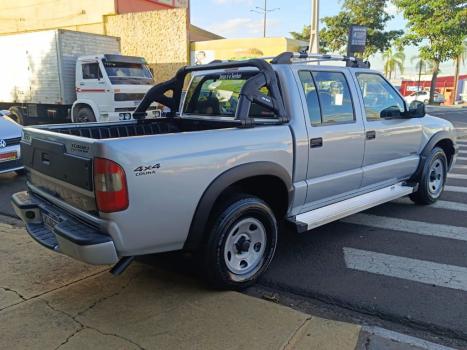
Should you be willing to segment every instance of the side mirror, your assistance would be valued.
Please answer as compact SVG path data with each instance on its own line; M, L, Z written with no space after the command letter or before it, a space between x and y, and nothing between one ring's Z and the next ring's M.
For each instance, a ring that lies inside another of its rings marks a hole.
M425 116L426 114L425 108L425 104L423 102L419 101L414 101L410 103L408 111L405 112L407 118L421 118Z
M381 110L380 114L380 118L385 119L400 119L404 117L400 110L398 106L391 106Z

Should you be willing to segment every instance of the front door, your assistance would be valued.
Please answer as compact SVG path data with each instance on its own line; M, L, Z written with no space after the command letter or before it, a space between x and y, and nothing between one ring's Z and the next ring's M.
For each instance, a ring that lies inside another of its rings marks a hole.
M306 102L307 122L309 141L309 155L307 177L307 195L304 212L336 201L358 190L362 180L362 166L365 140L364 135L364 127L360 115L357 114L352 97L357 95L354 85L350 85L348 73L344 71L325 70L317 67L310 70L298 70L297 74L302 86L302 99Z
M392 86L380 74L365 72L356 72L356 79L360 88L366 116L364 119L366 135L365 155L363 167L364 177L362 187L382 185L392 183L409 178L417 168L419 161L418 154L422 139L422 126L419 118L406 119L394 118L405 110L405 104L403 99Z

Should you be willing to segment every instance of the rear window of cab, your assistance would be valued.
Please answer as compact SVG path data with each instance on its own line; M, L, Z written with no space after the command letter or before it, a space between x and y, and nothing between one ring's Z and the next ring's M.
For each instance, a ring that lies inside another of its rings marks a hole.
M234 118L237 108L241 90L248 79L258 73L256 72L222 72L220 73L214 73L203 75L197 75L193 78L186 95L183 113L187 115L230 117ZM276 118L273 112L263 107L253 103L250 110L249 116L253 118ZM269 93L268 88L264 87L258 91L267 96Z

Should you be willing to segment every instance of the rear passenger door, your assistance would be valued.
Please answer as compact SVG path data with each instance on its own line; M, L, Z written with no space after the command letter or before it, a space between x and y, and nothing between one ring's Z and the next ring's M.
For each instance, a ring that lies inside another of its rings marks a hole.
M305 111L309 140L309 152L307 176L307 196L304 211L310 210L339 200L359 189L362 181L362 166L365 142L363 125L361 115L357 115L353 100L356 95L355 86L348 83L351 78L346 71L321 70L317 69L308 70L300 69L296 72L301 85L302 98Z
M364 119L366 132L365 156L363 166L364 176L362 186L382 186L404 180L410 177L417 168L419 161L418 153L422 138L422 127L420 118L401 119L398 115L405 111L405 103L402 97L397 92L380 74L372 72L355 72L356 78L362 99L365 115Z

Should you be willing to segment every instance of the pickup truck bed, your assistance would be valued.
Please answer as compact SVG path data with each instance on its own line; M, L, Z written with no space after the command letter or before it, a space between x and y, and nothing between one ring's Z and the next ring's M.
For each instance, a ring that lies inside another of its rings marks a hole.
M99 124L100 123L57 125L50 125L39 127L42 130L52 131L56 133L73 135L93 139L101 139L118 138L149 135L167 134L184 132L219 129L233 127L239 125L230 121L219 121L179 118L159 118L154 120L135 121Z

